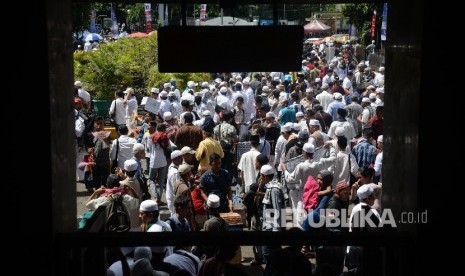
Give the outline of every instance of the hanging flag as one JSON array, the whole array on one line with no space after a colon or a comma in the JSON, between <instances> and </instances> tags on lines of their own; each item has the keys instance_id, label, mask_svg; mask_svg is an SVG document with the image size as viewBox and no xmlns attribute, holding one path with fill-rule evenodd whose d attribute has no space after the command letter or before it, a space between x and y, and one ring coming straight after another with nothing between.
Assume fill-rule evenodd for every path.
<instances>
[{"instance_id":1,"label":"hanging flag","mask_svg":"<svg viewBox=\"0 0 465 276\"><path fill-rule=\"evenodd\" d=\"M148 33L152 31L153 30L152 25L151 8L151 4L149 3L145 3L144 6L146 21L146 32Z\"/></svg>"},{"instance_id":2,"label":"hanging flag","mask_svg":"<svg viewBox=\"0 0 465 276\"><path fill-rule=\"evenodd\" d=\"M118 37L119 35L119 30L117 21L116 16L116 14L114 8L111 3L111 20L112 24L110 28L111 32L113 37Z\"/></svg>"},{"instance_id":3,"label":"hanging flag","mask_svg":"<svg viewBox=\"0 0 465 276\"><path fill-rule=\"evenodd\" d=\"M200 21L205 21L206 19L206 12L207 4L201 4L200 15Z\"/></svg>"},{"instance_id":4,"label":"hanging flag","mask_svg":"<svg viewBox=\"0 0 465 276\"><path fill-rule=\"evenodd\" d=\"M375 35L376 21L376 10L374 10L372 19L371 34L372 39L374 39Z\"/></svg>"},{"instance_id":5,"label":"hanging flag","mask_svg":"<svg viewBox=\"0 0 465 276\"><path fill-rule=\"evenodd\" d=\"M382 17L381 34L381 39L382 41L386 41L387 25L387 14L388 4L386 3L384 3Z\"/></svg>"},{"instance_id":6,"label":"hanging flag","mask_svg":"<svg viewBox=\"0 0 465 276\"><path fill-rule=\"evenodd\" d=\"M96 10L94 10L96 9L92 10L90 18L90 22L89 31L91 33L95 33L97 32L95 23L96 17Z\"/></svg>"}]
</instances>

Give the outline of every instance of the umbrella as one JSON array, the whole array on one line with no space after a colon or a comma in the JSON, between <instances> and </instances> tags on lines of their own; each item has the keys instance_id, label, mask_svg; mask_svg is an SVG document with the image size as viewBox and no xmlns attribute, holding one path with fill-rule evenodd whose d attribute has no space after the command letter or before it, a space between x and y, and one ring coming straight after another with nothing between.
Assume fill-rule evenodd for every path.
<instances>
[{"instance_id":1,"label":"umbrella","mask_svg":"<svg viewBox=\"0 0 465 276\"><path fill-rule=\"evenodd\" d=\"M309 23L305 25L304 26L304 32L307 33L317 33L326 32L331 29L331 27L315 19Z\"/></svg>"},{"instance_id":2,"label":"umbrella","mask_svg":"<svg viewBox=\"0 0 465 276\"><path fill-rule=\"evenodd\" d=\"M149 36L147 35L149 34L140 32L137 32L129 34L129 36L127 37L132 38L147 37Z\"/></svg>"},{"instance_id":3,"label":"umbrella","mask_svg":"<svg viewBox=\"0 0 465 276\"><path fill-rule=\"evenodd\" d=\"M84 37L84 41L99 41L103 39L102 36L96 33L90 33L88 34Z\"/></svg>"}]
</instances>

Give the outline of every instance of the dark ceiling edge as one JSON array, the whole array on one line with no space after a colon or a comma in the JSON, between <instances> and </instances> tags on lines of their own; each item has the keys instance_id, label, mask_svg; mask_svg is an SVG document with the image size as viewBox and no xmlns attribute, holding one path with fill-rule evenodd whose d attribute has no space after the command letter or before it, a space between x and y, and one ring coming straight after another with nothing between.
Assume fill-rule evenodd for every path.
<instances>
[{"instance_id":1,"label":"dark ceiling edge","mask_svg":"<svg viewBox=\"0 0 465 276\"><path fill-rule=\"evenodd\" d=\"M183 2L187 4L218 4L224 1L229 2L229 3L233 1L237 4L243 5L250 4L306 4L335 4L358 3L388 3L403 0L396 0L374 1L370 1L356 0L346 1L324 0L315 1L303 0L247 0L225 0L221 1L217 0L164 0L156 3L165 4L179 4ZM91 0L72 0L72 2L89 2L112 3L148 3L146 2L155 3L153 1L134 1L108 0L93 1Z\"/></svg>"}]
</instances>

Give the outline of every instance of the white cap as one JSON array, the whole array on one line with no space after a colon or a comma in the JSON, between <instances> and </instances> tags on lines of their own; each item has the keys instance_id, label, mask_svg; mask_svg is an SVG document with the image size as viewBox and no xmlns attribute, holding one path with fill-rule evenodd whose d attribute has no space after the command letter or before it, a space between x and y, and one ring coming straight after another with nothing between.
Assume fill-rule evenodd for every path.
<instances>
[{"instance_id":1,"label":"white cap","mask_svg":"<svg viewBox=\"0 0 465 276\"><path fill-rule=\"evenodd\" d=\"M303 59L302 62L302 64L308 63L309 62L305 59Z\"/></svg>"},{"instance_id":2,"label":"white cap","mask_svg":"<svg viewBox=\"0 0 465 276\"><path fill-rule=\"evenodd\" d=\"M315 152L315 148L313 144L311 143L305 143L303 147L303 151L307 152L308 153L313 153Z\"/></svg>"},{"instance_id":3,"label":"white cap","mask_svg":"<svg viewBox=\"0 0 465 276\"><path fill-rule=\"evenodd\" d=\"M279 81L280 83L280 78L278 77L274 77L273 80L275 81Z\"/></svg>"},{"instance_id":4,"label":"white cap","mask_svg":"<svg viewBox=\"0 0 465 276\"><path fill-rule=\"evenodd\" d=\"M129 159L124 162L124 170L127 171L136 171L138 167L137 161L136 161L133 159Z\"/></svg>"},{"instance_id":5,"label":"white cap","mask_svg":"<svg viewBox=\"0 0 465 276\"><path fill-rule=\"evenodd\" d=\"M158 206L157 204L154 200L148 199L150 200L145 200L141 202L139 209L139 211L145 212L149 212L156 211L158 210Z\"/></svg>"},{"instance_id":6,"label":"white cap","mask_svg":"<svg viewBox=\"0 0 465 276\"><path fill-rule=\"evenodd\" d=\"M318 120L316 119L310 119L309 124L311 126L320 126L320 124Z\"/></svg>"},{"instance_id":7,"label":"white cap","mask_svg":"<svg viewBox=\"0 0 465 276\"><path fill-rule=\"evenodd\" d=\"M321 87L321 89L328 89L329 87L330 86L326 83L323 83Z\"/></svg>"},{"instance_id":8,"label":"white cap","mask_svg":"<svg viewBox=\"0 0 465 276\"><path fill-rule=\"evenodd\" d=\"M344 127L340 126L339 126L337 127L336 127L335 131L335 135L338 136L345 136L345 131Z\"/></svg>"},{"instance_id":9,"label":"white cap","mask_svg":"<svg viewBox=\"0 0 465 276\"><path fill-rule=\"evenodd\" d=\"M74 85L78 87L82 87L82 83L80 81L76 81L75 80Z\"/></svg>"},{"instance_id":10,"label":"white cap","mask_svg":"<svg viewBox=\"0 0 465 276\"><path fill-rule=\"evenodd\" d=\"M223 81L219 78L217 78L216 77L215 82L219 84L220 83Z\"/></svg>"},{"instance_id":11,"label":"white cap","mask_svg":"<svg viewBox=\"0 0 465 276\"><path fill-rule=\"evenodd\" d=\"M267 86L263 86L262 88L262 92L269 93L270 92L270 88Z\"/></svg>"},{"instance_id":12,"label":"white cap","mask_svg":"<svg viewBox=\"0 0 465 276\"><path fill-rule=\"evenodd\" d=\"M369 99L372 100L376 100L376 94L374 93L370 93L369 95Z\"/></svg>"},{"instance_id":13,"label":"white cap","mask_svg":"<svg viewBox=\"0 0 465 276\"><path fill-rule=\"evenodd\" d=\"M305 92L309 93L313 92L313 89L311 88L306 88L306 91Z\"/></svg>"},{"instance_id":14,"label":"white cap","mask_svg":"<svg viewBox=\"0 0 465 276\"><path fill-rule=\"evenodd\" d=\"M157 93L158 94L159 93L159 89L157 88L151 88L151 93Z\"/></svg>"},{"instance_id":15,"label":"white cap","mask_svg":"<svg viewBox=\"0 0 465 276\"><path fill-rule=\"evenodd\" d=\"M321 79L319 78L315 78L315 81L313 82L321 82Z\"/></svg>"},{"instance_id":16,"label":"white cap","mask_svg":"<svg viewBox=\"0 0 465 276\"><path fill-rule=\"evenodd\" d=\"M187 86L192 89L198 85L199 84L192 81L188 81Z\"/></svg>"},{"instance_id":17,"label":"white cap","mask_svg":"<svg viewBox=\"0 0 465 276\"><path fill-rule=\"evenodd\" d=\"M223 94L227 93L228 89L226 87L222 87L219 92Z\"/></svg>"},{"instance_id":18,"label":"white cap","mask_svg":"<svg viewBox=\"0 0 465 276\"><path fill-rule=\"evenodd\" d=\"M145 150L145 146L141 143L136 143L135 145L134 143L133 149L133 153L137 153L138 152L143 151Z\"/></svg>"},{"instance_id":19,"label":"white cap","mask_svg":"<svg viewBox=\"0 0 465 276\"><path fill-rule=\"evenodd\" d=\"M384 72L385 71L385 67L379 67L378 71L380 72Z\"/></svg>"},{"instance_id":20,"label":"white cap","mask_svg":"<svg viewBox=\"0 0 465 276\"><path fill-rule=\"evenodd\" d=\"M271 175L275 173L273 167L267 164L265 165L263 165L260 170L260 173L264 175Z\"/></svg>"},{"instance_id":21,"label":"white cap","mask_svg":"<svg viewBox=\"0 0 465 276\"><path fill-rule=\"evenodd\" d=\"M297 123L293 123L292 128L292 130L296 131L300 131L300 124Z\"/></svg>"},{"instance_id":22,"label":"white cap","mask_svg":"<svg viewBox=\"0 0 465 276\"><path fill-rule=\"evenodd\" d=\"M304 116L303 112L299 112L301 111L297 112L295 116L298 117L304 117Z\"/></svg>"},{"instance_id":23,"label":"white cap","mask_svg":"<svg viewBox=\"0 0 465 276\"><path fill-rule=\"evenodd\" d=\"M220 206L220 199L217 195L213 194L210 194L207 199L207 206L210 208L219 208Z\"/></svg>"},{"instance_id":24,"label":"white cap","mask_svg":"<svg viewBox=\"0 0 465 276\"><path fill-rule=\"evenodd\" d=\"M220 81L219 87L224 86L227 84L225 83L227 82L223 81L221 83Z\"/></svg>"},{"instance_id":25,"label":"white cap","mask_svg":"<svg viewBox=\"0 0 465 276\"><path fill-rule=\"evenodd\" d=\"M130 87L129 87L123 92L126 93L134 94L134 89Z\"/></svg>"},{"instance_id":26,"label":"white cap","mask_svg":"<svg viewBox=\"0 0 465 276\"><path fill-rule=\"evenodd\" d=\"M379 93L383 93L384 95L384 87L380 87L376 89L376 92Z\"/></svg>"},{"instance_id":27,"label":"white cap","mask_svg":"<svg viewBox=\"0 0 465 276\"><path fill-rule=\"evenodd\" d=\"M178 150L176 150L171 153L171 158L172 160L179 157L183 156L183 155L182 151Z\"/></svg>"},{"instance_id":28,"label":"white cap","mask_svg":"<svg viewBox=\"0 0 465 276\"><path fill-rule=\"evenodd\" d=\"M164 83L163 87L166 88L172 88L172 87L171 83Z\"/></svg>"},{"instance_id":29,"label":"white cap","mask_svg":"<svg viewBox=\"0 0 465 276\"><path fill-rule=\"evenodd\" d=\"M163 91L158 95L162 98L166 98L168 95L169 94L165 91Z\"/></svg>"},{"instance_id":30,"label":"white cap","mask_svg":"<svg viewBox=\"0 0 465 276\"><path fill-rule=\"evenodd\" d=\"M266 114L266 118L276 118L276 114L273 112L267 112Z\"/></svg>"},{"instance_id":31,"label":"white cap","mask_svg":"<svg viewBox=\"0 0 465 276\"><path fill-rule=\"evenodd\" d=\"M188 153L192 154L195 154L196 151L192 149L192 148L188 146L184 146L181 150L182 154L186 154Z\"/></svg>"},{"instance_id":32,"label":"white cap","mask_svg":"<svg viewBox=\"0 0 465 276\"><path fill-rule=\"evenodd\" d=\"M192 166L184 163L182 164L178 167L178 172L180 175L184 175L189 172L191 171Z\"/></svg>"},{"instance_id":33,"label":"white cap","mask_svg":"<svg viewBox=\"0 0 465 276\"><path fill-rule=\"evenodd\" d=\"M165 121L173 119L172 118L172 113L168 111L166 112L164 112L163 117L163 118Z\"/></svg>"},{"instance_id":34,"label":"white cap","mask_svg":"<svg viewBox=\"0 0 465 276\"><path fill-rule=\"evenodd\" d=\"M342 98L342 94L337 92L333 94L335 100L341 100Z\"/></svg>"},{"instance_id":35,"label":"white cap","mask_svg":"<svg viewBox=\"0 0 465 276\"><path fill-rule=\"evenodd\" d=\"M204 116L211 116L211 112L208 110L204 110L202 114Z\"/></svg>"},{"instance_id":36,"label":"white cap","mask_svg":"<svg viewBox=\"0 0 465 276\"><path fill-rule=\"evenodd\" d=\"M285 125L281 126L281 132L287 132L291 131L293 123L286 123Z\"/></svg>"},{"instance_id":37,"label":"white cap","mask_svg":"<svg viewBox=\"0 0 465 276\"><path fill-rule=\"evenodd\" d=\"M202 82L201 85L202 88L208 88L209 87L209 83L207 82Z\"/></svg>"},{"instance_id":38,"label":"white cap","mask_svg":"<svg viewBox=\"0 0 465 276\"><path fill-rule=\"evenodd\" d=\"M250 85L250 80L247 78L245 78L242 83L245 85Z\"/></svg>"},{"instance_id":39,"label":"white cap","mask_svg":"<svg viewBox=\"0 0 465 276\"><path fill-rule=\"evenodd\" d=\"M171 96L176 96L176 93L174 91L170 91L168 94L169 98Z\"/></svg>"},{"instance_id":40,"label":"white cap","mask_svg":"<svg viewBox=\"0 0 465 276\"><path fill-rule=\"evenodd\" d=\"M369 185L365 184L366 185L362 185L359 189L358 187L357 194L358 198L361 200L368 198L373 192L373 188Z\"/></svg>"},{"instance_id":41,"label":"white cap","mask_svg":"<svg viewBox=\"0 0 465 276\"><path fill-rule=\"evenodd\" d=\"M362 102L369 103L371 102L369 98L365 97L363 97L361 102L364 103Z\"/></svg>"},{"instance_id":42,"label":"white cap","mask_svg":"<svg viewBox=\"0 0 465 276\"><path fill-rule=\"evenodd\" d=\"M379 135L377 138L377 142L379 143L380 141L382 144L383 140L383 135Z\"/></svg>"}]
</instances>

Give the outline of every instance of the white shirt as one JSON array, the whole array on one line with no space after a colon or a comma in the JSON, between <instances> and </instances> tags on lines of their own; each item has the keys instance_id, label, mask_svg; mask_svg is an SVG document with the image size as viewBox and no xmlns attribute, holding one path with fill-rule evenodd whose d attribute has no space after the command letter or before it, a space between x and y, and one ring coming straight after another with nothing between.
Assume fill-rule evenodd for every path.
<instances>
[{"instance_id":1,"label":"white shirt","mask_svg":"<svg viewBox=\"0 0 465 276\"><path fill-rule=\"evenodd\" d=\"M323 110L327 110L328 105L333 101L333 96L325 90L323 90L322 93L318 94L316 97L316 98L320 103L323 108Z\"/></svg>"},{"instance_id":2,"label":"white shirt","mask_svg":"<svg viewBox=\"0 0 465 276\"><path fill-rule=\"evenodd\" d=\"M168 169L168 173L166 187L166 199L168 203L172 203L174 204L175 197L174 188L176 181L180 179L177 166L176 166L172 163L171 163ZM170 208L171 214L172 215L174 215L171 209Z\"/></svg>"},{"instance_id":3,"label":"white shirt","mask_svg":"<svg viewBox=\"0 0 465 276\"><path fill-rule=\"evenodd\" d=\"M383 152L377 154L375 161L374 168L375 172L375 176L381 176L379 182L382 182L382 166L383 156Z\"/></svg>"},{"instance_id":4,"label":"white shirt","mask_svg":"<svg viewBox=\"0 0 465 276\"><path fill-rule=\"evenodd\" d=\"M344 130L345 135L344 135L347 139L349 141L355 137L356 135L355 130L351 123L350 123L347 121L342 122L338 121L333 121L328 131L328 136L331 138L335 138L335 133L336 127L341 126L345 129Z\"/></svg>"},{"instance_id":5,"label":"white shirt","mask_svg":"<svg viewBox=\"0 0 465 276\"><path fill-rule=\"evenodd\" d=\"M283 149L285 149L285 145L287 144L287 140L282 136L284 135L280 135L276 143L275 152L275 159L274 163L277 164L278 164L278 171L282 171L280 166L279 165L281 162L282 157L283 159L282 152L283 154Z\"/></svg>"},{"instance_id":6,"label":"white shirt","mask_svg":"<svg viewBox=\"0 0 465 276\"><path fill-rule=\"evenodd\" d=\"M126 108L124 107L123 100L122 98L117 98L116 100L112 101L109 112L109 115L111 115L115 113L115 121L117 125L125 124L126 114ZM116 109L116 114L115 111L115 107Z\"/></svg>"},{"instance_id":7,"label":"white shirt","mask_svg":"<svg viewBox=\"0 0 465 276\"><path fill-rule=\"evenodd\" d=\"M138 106L137 101L135 97L136 96L132 96L127 102L126 109L126 119L131 119L131 116L135 113L137 113L137 110Z\"/></svg>"},{"instance_id":8,"label":"white shirt","mask_svg":"<svg viewBox=\"0 0 465 276\"><path fill-rule=\"evenodd\" d=\"M131 159L133 156L133 147L137 142L135 138L129 137L126 135L122 135L117 139L113 140L110 151L110 159L113 160L116 158L117 140L119 140L118 161L118 167L123 168L124 168L124 162L127 160Z\"/></svg>"},{"instance_id":9,"label":"white shirt","mask_svg":"<svg viewBox=\"0 0 465 276\"><path fill-rule=\"evenodd\" d=\"M255 168L255 164L256 158L260 153L255 148L251 148L251 150L243 154L241 157L237 168L243 172L244 182L246 187L249 187L252 183L256 182L256 178L258 174L258 170Z\"/></svg>"},{"instance_id":10,"label":"white shirt","mask_svg":"<svg viewBox=\"0 0 465 276\"><path fill-rule=\"evenodd\" d=\"M79 89L78 90L78 96L83 99L84 103L84 105L86 105L91 101L91 97L89 93L83 89L81 88Z\"/></svg>"},{"instance_id":11,"label":"white shirt","mask_svg":"<svg viewBox=\"0 0 465 276\"><path fill-rule=\"evenodd\" d=\"M336 158L335 163L328 170L333 173L333 181L331 184L332 189L336 189L336 184L341 181L350 182L350 173L356 175L358 170L358 166L357 162L355 158L352 154L349 155L343 152L339 151ZM350 166L349 168L349 161L348 156L350 156Z\"/></svg>"},{"instance_id":12,"label":"white shirt","mask_svg":"<svg viewBox=\"0 0 465 276\"><path fill-rule=\"evenodd\" d=\"M159 168L167 166L167 163L165 155L163 150L160 145L156 144L155 146L151 138L149 139L150 143L148 143L150 147L150 163L149 167L152 169L153 168Z\"/></svg>"}]
</instances>

